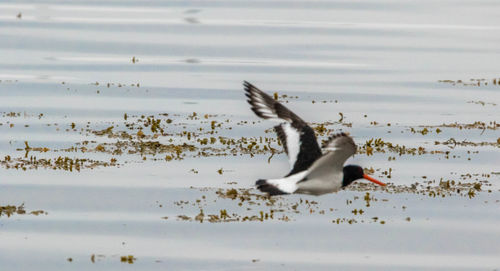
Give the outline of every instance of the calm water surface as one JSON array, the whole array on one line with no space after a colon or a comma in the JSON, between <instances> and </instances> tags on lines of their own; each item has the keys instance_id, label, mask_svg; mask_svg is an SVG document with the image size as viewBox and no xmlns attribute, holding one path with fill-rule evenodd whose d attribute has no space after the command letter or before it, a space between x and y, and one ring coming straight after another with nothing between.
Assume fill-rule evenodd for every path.
<instances>
[{"instance_id":1,"label":"calm water surface","mask_svg":"<svg viewBox=\"0 0 500 271\"><path fill-rule=\"evenodd\" d=\"M13 1L5 0L0 3L0 133L0 206L24 204L25 211L42 210L48 214L0 215L0 270L121 270L125 268L146 270L185 269L221 270L304 269L363 269L378 270L467 269L492 270L500 268L500 170L498 125L500 113L500 1L266 1ZM219 196L218 189L251 188L257 178L282 176L289 168L284 154L228 153L224 156L197 156L197 152L186 153L185 159L166 161L166 153L123 152L110 154L109 149L125 139L94 133L112 126L114 132L127 131L134 136L130 142L158 141L163 144L187 143L202 147L197 138L189 139L182 131L210 131L211 121L221 125L214 135L237 139L275 136L265 132L273 123L259 122L246 104L241 85L244 79L271 93L278 92L288 107L314 124L329 122L328 130L350 132L360 147L373 138L408 148L424 148L426 153L401 155L390 151L356 155L351 161L373 169L373 175L386 182L407 187L417 184L436 188L441 180L483 184L471 197L467 192L447 195L362 188L316 197L294 195L279 199L271 206L261 199L243 202ZM91 159L112 165L70 170L45 168L7 168L13 161L36 159ZM231 217L257 216L276 211L273 220L215 223L194 221L202 208L205 217L226 210ZM155 139L148 125L144 140L124 124L141 123L141 116L155 116L167 130ZM122 262L121 256L133 255L132 263Z\"/></svg>"}]
</instances>

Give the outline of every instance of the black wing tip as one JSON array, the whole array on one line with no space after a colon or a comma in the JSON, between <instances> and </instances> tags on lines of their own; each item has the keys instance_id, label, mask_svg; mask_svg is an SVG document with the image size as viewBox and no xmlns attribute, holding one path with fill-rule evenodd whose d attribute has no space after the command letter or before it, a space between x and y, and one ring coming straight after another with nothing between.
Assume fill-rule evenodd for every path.
<instances>
[{"instance_id":1,"label":"black wing tip","mask_svg":"<svg viewBox=\"0 0 500 271\"><path fill-rule=\"evenodd\" d=\"M251 110L259 117L265 119L269 119L269 117L263 115L258 109L258 108L255 107L255 105L252 105L254 104L250 102L251 106L252 104Z\"/></svg>"},{"instance_id":2,"label":"black wing tip","mask_svg":"<svg viewBox=\"0 0 500 271\"><path fill-rule=\"evenodd\" d=\"M246 81L245 80L243 84L246 97L250 99L251 100L255 99L255 96L259 96L263 98L268 94L266 94L262 91L256 87L252 84Z\"/></svg>"},{"instance_id":3,"label":"black wing tip","mask_svg":"<svg viewBox=\"0 0 500 271\"><path fill-rule=\"evenodd\" d=\"M245 96L248 98L247 101L249 103L252 105L255 105L253 104L254 96L256 95L255 91L256 93L257 88L250 83L246 81L245 80L243 84L244 86Z\"/></svg>"},{"instance_id":4,"label":"black wing tip","mask_svg":"<svg viewBox=\"0 0 500 271\"><path fill-rule=\"evenodd\" d=\"M284 121L292 123L295 127L299 129L308 124L305 123L305 122L283 105L268 94L261 90L256 87L247 81L243 81L245 96L247 97L247 101L252 107L252 111L258 116L264 119L268 119L277 117ZM265 116L259 109L264 107L271 112L276 116L271 117L269 116Z\"/></svg>"},{"instance_id":5,"label":"black wing tip","mask_svg":"<svg viewBox=\"0 0 500 271\"><path fill-rule=\"evenodd\" d=\"M256 87L252 84L247 81L243 81L243 85L246 92L251 92L253 88L254 90Z\"/></svg>"},{"instance_id":6,"label":"black wing tip","mask_svg":"<svg viewBox=\"0 0 500 271\"><path fill-rule=\"evenodd\" d=\"M282 195L289 194L279 189L275 186L268 183L267 182L265 179L259 179L256 183L257 189L261 191L262 192L267 193L271 196L280 195Z\"/></svg>"},{"instance_id":7,"label":"black wing tip","mask_svg":"<svg viewBox=\"0 0 500 271\"><path fill-rule=\"evenodd\" d=\"M246 97L249 98L249 102L255 94L255 92L254 94L256 88L250 83L246 81L243 82L243 83L245 94Z\"/></svg>"},{"instance_id":8,"label":"black wing tip","mask_svg":"<svg viewBox=\"0 0 500 271\"><path fill-rule=\"evenodd\" d=\"M267 108L272 111L274 101L273 99L269 97L263 92L247 81L243 82L245 93L246 98L247 96L247 102L251 105L251 109L255 114L261 118L265 119L269 119L271 117L265 115L260 111L259 107L262 107L262 105L257 105L256 101L257 97L262 100ZM269 100L271 99L271 103Z\"/></svg>"},{"instance_id":9,"label":"black wing tip","mask_svg":"<svg viewBox=\"0 0 500 271\"><path fill-rule=\"evenodd\" d=\"M264 179L260 179L256 181L256 186L264 185L267 184L266 180Z\"/></svg>"}]
</instances>

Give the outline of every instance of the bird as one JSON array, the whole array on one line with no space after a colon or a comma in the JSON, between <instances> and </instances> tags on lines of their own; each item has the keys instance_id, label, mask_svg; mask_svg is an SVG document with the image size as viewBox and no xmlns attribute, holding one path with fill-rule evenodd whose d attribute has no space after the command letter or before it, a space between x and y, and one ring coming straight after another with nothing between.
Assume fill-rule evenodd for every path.
<instances>
[{"instance_id":1,"label":"bird","mask_svg":"<svg viewBox=\"0 0 500 271\"><path fill-rule=\"evenodd\" d=\"M382 186L387 185L365 174L363 168L357 165L344 165L345 161L355 153L357 148L353 139L347 133L337 133L328 138L321 148L318 143L313 129L301 118L279 102L247 81L243 82L245 94L253 112L261 118L281 123L273 127L288 157L291 168L290 172L282 178L274 179L259 179L256 183L257 189L272 196L276 195L297 194L321 195L338 191L359 179L365 179Z\"/></svg>"}]
</instances>

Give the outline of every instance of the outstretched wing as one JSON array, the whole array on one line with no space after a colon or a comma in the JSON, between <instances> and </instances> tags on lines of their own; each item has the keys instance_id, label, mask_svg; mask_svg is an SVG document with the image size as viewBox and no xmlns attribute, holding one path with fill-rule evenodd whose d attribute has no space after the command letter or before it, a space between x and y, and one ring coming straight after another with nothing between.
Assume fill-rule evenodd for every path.
<instances>
[{"instance_id":1,"label":"outstretched wing","mask_svg":"<svg viewBox=\"0 0 500 271\"><path fill-rule=\"evenodd\" d=\"M310 174L307 175L306 178L313 178L317 175L322 175L326 172L331 171L337 169L338 172L342 172L345 161L350 157L355 154L357 148L352 138L348 135L344 133L340 133L332 136L323 144L323 149L326 153L320 158L311 166L309 170Z\"/></svg>"},{"instance_id":2,"label":"outstretched wing","mask_svg":"<svg viewBox=\"0 0 500 271\"><path fill-rule=\"evenodd\" d=\"M352 138L348 134L344 133L339 133L331 136L328 139L322 146L323 150L328 153L329 152L336 152L338 157L344 157L344 162L348 158L356 153L357 147L355 143Z\"/></svg>"},{"instance_id":3,"label":"outstretched wing","mask_svg":"<svg viewBox=\"0 0 500 271\"><path fill-rule=\"evenodd\" d=\"M311 166L313 162L321 156L321 150L318 145L316 137L312 128L304 121L294 113L277 101L245 80L243 85L248 98L248 102L251 106L252 111L258 116L262 118L282 122L280 125L275 126L275 130L289 158L290 165L292 169L288 176L304 170Z\"/></svg>"}]
</instances>

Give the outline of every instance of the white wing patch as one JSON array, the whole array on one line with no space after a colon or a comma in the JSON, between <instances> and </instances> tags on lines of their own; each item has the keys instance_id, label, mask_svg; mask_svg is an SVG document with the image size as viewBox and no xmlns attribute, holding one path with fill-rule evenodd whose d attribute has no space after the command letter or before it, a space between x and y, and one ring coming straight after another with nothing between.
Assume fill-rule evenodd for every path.
<instances>
[{"instance_id":1,"label":"white wing patch","mask_svg":"<svg viewBox=\"0 0 500 271\"><path fill-rule=\"evenodd\" d=\"M291 169L291 173L296 173L307 169L315 160L321 156L321 150L318 145L314 132L303 120L275 99L246 81L243 82L246 98L248 98L247 101L251 106L251 110L259 117L282 123L274 128L283 144L285 151L288 155ZM300 147L304 142L308 145L307 150ZM302 149L305 153L300 153ZM299 157L301 159L298 164Z\"/></svg>"},{"instance_id":2,"label":"white wing patch","mask_svg":"<svg viewBox=\"0 0 500 271\"><path fill-rule=\"evenodd\" d=\"M291 169L293 169L294 166L298 156L300 149L300 132L294 128L292 127L290 123L285 123L281 125L285 134L289 160Z\"/></svg>"},{"instance_id":3,"label":"white wing patch","mask_svg":"<svg viewBox=\"0 0 500 271\"><path fill-rule=\"evenodd\" d=\"M303 171L298 173L297 173L288 177L280 179L270 179L266 180L266 182L276 187L280 190L286 193L290 194L295 192L298 188L298 187L297 183L301 180L306 176L308 172L307 171Z\"/></svg>"}]
</instances>

